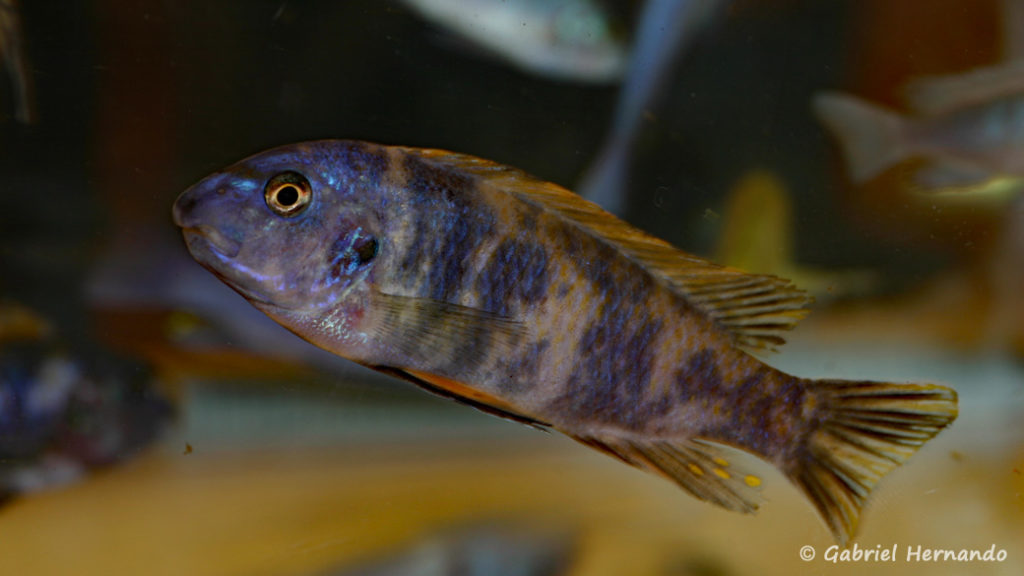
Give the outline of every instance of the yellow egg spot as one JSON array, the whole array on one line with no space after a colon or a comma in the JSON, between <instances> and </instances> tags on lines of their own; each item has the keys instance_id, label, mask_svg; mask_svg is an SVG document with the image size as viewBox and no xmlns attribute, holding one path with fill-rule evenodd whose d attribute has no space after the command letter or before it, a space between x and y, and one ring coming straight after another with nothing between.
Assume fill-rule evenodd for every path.
<instances>
[{"instance_id":1,"label":"yellow egg spot","mask_svg":"<svg viewBox=\"0 0 1024 576\"><path fill-rule=\"evenodd\" d=\"M752 475L748 475L744 478L744 482L750 487L757 487L761 485L761 479Z\"/></svg>"},{"instance_id":2,"label":"yellow egg spot","mask_svg":"<svg viewBox=\"0 0 1024 576\"><path fill-rule=\"evenodd\" d=\"M698 476L702 476L704 473L702 469L698 466L696 464L690 463L689 466L688 466L691 472Z\"/></svg>"},{"instance_id":3,"label":"yellow egg spot","mask_svg":"<svg viewBox=\"0 0 1024 576\"><path fill-rule=\"evenodd\" d=\"M724 467L728 467L730 465L727 461L720 457L716 457L712 460L720 466Z\"/></svg>"},{"instance_id":4,"label":"yellow egg spot","mask_svg":"<svg viewBox=\"0 0 1024 576\"><path fill-rule=\"evenodd\" d=\"M718 468L716 468L712 470L716 475L723 479L730 479L731 477L728 472Z\"/></svg>"}]
</instances>

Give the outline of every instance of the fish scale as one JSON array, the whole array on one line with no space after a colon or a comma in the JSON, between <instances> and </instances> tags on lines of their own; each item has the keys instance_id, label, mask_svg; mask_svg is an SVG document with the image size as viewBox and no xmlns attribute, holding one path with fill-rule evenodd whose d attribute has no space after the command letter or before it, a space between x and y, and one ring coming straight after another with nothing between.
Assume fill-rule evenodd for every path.
<instances>
[{"instance_id":1,"label":"fish scale","mask_svg":"<svg viewBox=\"0 0 1024 576\"><path fill-rule=\"evenodd\" d=\"M782 344L782 334L804 316L809 298L785 280L722 267L679 250L632 227L568 191L496 163L439 150L393 147L350 141L321 141L281 147L249 158L194 185L177 199L173 214L194 257L270 317L319 347L490 413L538 427L554 429L633 466L664 476L695 496L734 511L752 512L758 509L760 478L734 465L729 448L745 450L779 467L808 497L842 544L855 534L861 509L878 480L956 418L956 392L942 386L805 379L779 372L746 352ZM295 188L281 199L272 183L284 173Z\"/></svg>"}]
</instances>

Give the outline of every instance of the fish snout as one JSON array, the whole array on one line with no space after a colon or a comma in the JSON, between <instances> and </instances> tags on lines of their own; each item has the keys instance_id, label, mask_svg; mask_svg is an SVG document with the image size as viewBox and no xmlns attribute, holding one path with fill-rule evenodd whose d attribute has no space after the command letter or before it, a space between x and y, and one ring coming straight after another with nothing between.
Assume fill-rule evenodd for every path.
<instances>
[{"instance_id":1,"label":"fish snout","mask_svg":"<svg viewBox=\"0 0 1024 576\"><path fill-rule=\"evenodd\" d=\"M185 191L177 198L172 207L172 218L175 225L181 228L188 228L192 227L190 223L196 206L199 201L193 187Z\"/></svg>"},{"instance_id":2,"label":"fish snout","mask_svg":"<svg viewBox=\"0 0 1024 576\"><path fill-rule=\"evenodd\" d=\"M214 205L204 199L202 189L193 186L181 194L172 206L172 217L175 225L181 228L187 244L191 252L198 241L224 257L233 258L238 255L241 249L243 236L240 231L231 226L226 220L232 213L226 206ZM226 213L217 214L222 211Z\"/></svg>"}]
</instances>

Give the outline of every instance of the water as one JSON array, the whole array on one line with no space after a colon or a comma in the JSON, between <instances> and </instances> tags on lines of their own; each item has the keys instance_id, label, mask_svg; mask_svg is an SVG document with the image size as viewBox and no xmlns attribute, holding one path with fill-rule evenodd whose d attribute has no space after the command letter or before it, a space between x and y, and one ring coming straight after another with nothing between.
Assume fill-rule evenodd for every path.
<instances>
[{"instance_id":1,"label":"water","mask_svg":"<svg viewBox=\"0 0 1024 576\"><path fill-rule=\"evenodd\" d=\"M26 2L21 8L38 118L34 124L0 123L0 298L31 310L51 326L50 349L81 358L116 356L148 365L154 390L179 405L177 419L147 451L118 454L121 464L86 472L76 483L13 499L0 509L0 572L32 574L342 574L369 566L402 566L422 542L458 540L461 526L554 526L571 535L561 549L569 564L536 569L572 574L771 574L775 573L1020 574L1024 563L1024 371L1019 248L1002 244L1011 201L917 198L896 171L858 188L847 179L838 147L809 112L814 91L835 88L898 107L902 83L917 75L955 72L999 61L1003 20L996 2L734 2L681 54L648 112L633 146L627 220L689 251L710 256L720 241L727 198L745 173L768 170L782 183L792 205L791 260L807 269L871 271L870 287L847 293L836 279L772 364L800 375L940 382L958 389L962 417L877 489L855 542L864 550L898 549L894 560L827 561L830 537L807 503L780 475L764 466L766 503L756 518L732 514L698 502L670 485L565 440L479 414L322 354L258 314L189 259L169 217L172 201L189 183L244 156L284 142L333 137L452 149L519 167L572 189L602 142L616 103L616 85L554 81L518 70L393 3L376 0L175 3L102 1L53 5ZM914 547L1006 551L1004 561L918 561L906 556ZM634 15L620 8L615 25L628 30ZM435 554L469 554L447 543ZM813 547L815 559L801 560L804 546Z\"/></svg>"}]
</instances>

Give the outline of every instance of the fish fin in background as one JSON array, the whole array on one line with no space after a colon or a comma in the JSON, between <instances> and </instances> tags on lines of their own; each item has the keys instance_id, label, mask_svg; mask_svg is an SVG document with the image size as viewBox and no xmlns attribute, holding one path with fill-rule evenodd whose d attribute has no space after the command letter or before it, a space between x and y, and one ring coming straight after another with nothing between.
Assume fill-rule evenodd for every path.
<instances>
[{"instance_id":1,"label":"fish fin in background","mask_svg":"<svg viewBox=\"0 0 1024 576\"><path fill-rule=\"evenodd\" d=\"M1019 182L1019 178L1009 178L997 175L984 168L957 161L945 160L939 161L928 161L915 171L912 178L912 187L921 193L936 194L977 194L982 193L998 181L1015 180Z\"/></svg>"},{"instance_id":2,"label":"fish fin in background","mask_svg":"<svg viewBox=\"0 0 1024 576\"><path fill-rule=\"evenodd\" d=\"M975 69L962 74L916 78L906 84L904 93L907 104L918 113L928 115L937 115L968 107L982 105L1016 94L1024 93L1024 62L1016 61L989 67Z\"/></svg>"},{"instance_id":3,"label":"fish fin in background","mask_svg":"<svg viewBox=\"0 0 1024 576\"><path fill-rule=\"evenodd\" d=\"M627 182L631 160L632 141L621 139L611 140L600 150L579 180L577 188L585 198L601 206L613 214L623 215L628 207L628 186Z\"/></svg>"},{"instance_id":4,"label":"fish fin in background","mask_svg":"<svg viewBox=\"0 0 1024 576\"><path fill-rule=\"evenodd\" d=\"M633 35L635 39L624 80L618 96L612 123L600 149L581 176L577 188L580 195L599 204L611 213L622 215L628 207L629 177L635 146L647 115L664 91L663 87L670 78L676 63L682 55L717 17L725 12L730 3L726 0L649 0L641 4L640 15Z\"/></svg>"},{"instance_id":5,"label":"fish fin in background","mask_svg":"<svg viewBox=\"0 0 1024 576\"><path fill-rule=\"evenodd\" d=\"M516 412L506 403L492 396L483 393L472 387L450 379L423 372L383 366L371 366L374 370L397 377L417 385L423 389L434 394L474 408L488 414L535 428L544 431L548 431L551 425Z\"/></svg>"},{"instance_id":6,"label":"fish fin in background","mask_svg":"<svg viewBox=\"0 0 1024 576\"><path fill-rule=\"evenodd\" d=\"M804 266L794 260L795 233L792 214L793 210L789 192L781 178L769 170L755 169L743 175L730 190L723 213L723 226L719 235L714 260L725 265L761 274L770 274L789 279L793 284L809 293L818 301L854 294L865 294L878 284L878 274L868 270L833 270Z\"/></svg>"},{"instance_id":7,"label":"fish fin in background","mask_svg":"<svg viewBox=\"0 0 1024 576\"><path fill-rule=\"evenodd\" d=\"M0 345L10 342L25 341L36 341L48 338L54 333L50 322L38 315L35 311L16 302L0 298Z\"/></svg>"},{"instance_id":8,"label":"fish fin in background","mask_svg":"<svg viewBox=\"0 0 1024 576\"><path fill-rule=\"evenodd\" d=\"M761 479L734 466L721 445L701 439L657 440L633 438L622 438L592 434L581 435L569 434L577 441L608 454L630 465L665 477L699 499L710 502L729 510L745 513L754 513L759 508Z\"/></svg>"},{"instance_id":9,"label":"fish fin in background","mask_svg":"<svg viewBox=\"0 0 1024 576\"><path fill-rule=\"evenodd\" d=\"M845 544L856 532L860 514L869 494L881 478L904 462L926 442L952 422L958 416L956 391L936 385L823 380L811 382L817 405L826 407L820 425L808 435L802 446L797 447L791 460L782 467L792 481L808 496L840 544Z\"/></svg>"},{"instance_id":10,"label":"fish fin in background","mask_svg":"<svg viewBox=\"0 0 1024 576\"><path fill-rule=\"evenodd\" d=\"M480 186L492 188L556 214L576 226L583 232L614 247L705 313L734 337L736 345L749 349L771 350L785 342L782 335L806 315L811 298L787 280L767 275L757 275L719 265L684 252L621 221L597 205L559 186L536 179L516 169L473 157L437 150L402 148L404 152L480 178Z\"/></svg>"},{"instance_id":11,"label":"fish fin in background","mask_svg":"<svg viewBox=\"0 0 1024 576\"><path fill-rule=\"evenodd\" d=\"M722 226L715 252L715 261L741 269L776 274L792 262L793 242L792 202L784 184L774 173L766 170L755 169L746 173L734 184L727 197L722 219Z\"/></svg>"},{"instance_id":12,"label":"fish fin in background","mask_svg":"<svg viewBox=\"0 0 1024 576\"><path fill-rule=\"evenodd\" d=\"M474 363L473 353L491 348L474 345L486 338L489 346L494 346L498 350L511 350L512 345L527 335L528 328L521 322L487 311L428 298L410 297L374 291L372 295L372 306L381 312L381 321L374 326L375 336L382 342L392 343L401 353L413 357L427 365L437 361L453 361L458 359L468 364Z\"/></svg>"},{"instance_id":13,"label":"fish fin in background","mask_svg":"<svg viewBox=\"0 0 1024 576\"><path fill-rule=\"evenodd\" d=\"M845 94L827 92L814 95L813 109L820 122L833 132L844 152L849 172L853 180L860 183L868 181L911 155L905 146L903 136L905 121L898 114Z\"/></svg>"},{"instance_id":14,"label":"fish fin in background","mask_svg":"<svg viewBox=\"0 0 1024 576\"><path fill-rule=\"evenodd\" d=\"M29 60L24 41L18 3L14 0L0 0L0 56L9 73L14 103L14 120L26 124L33 124L36 119L33 79Z\"/></svg>"}]
</instances>

